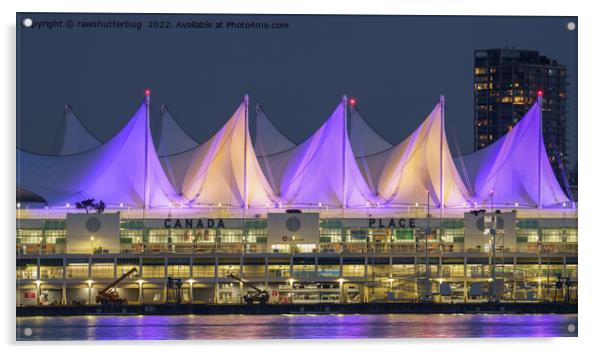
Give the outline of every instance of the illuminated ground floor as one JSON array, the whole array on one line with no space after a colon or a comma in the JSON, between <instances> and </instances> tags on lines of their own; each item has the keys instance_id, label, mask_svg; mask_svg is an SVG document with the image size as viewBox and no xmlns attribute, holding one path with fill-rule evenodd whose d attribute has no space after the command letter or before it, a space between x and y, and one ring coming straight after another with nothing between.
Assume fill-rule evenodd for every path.
<instances>
[{"instance_id":1,"label":"illuminated ground floor","mask_svg":"<svg viewBox=\"0 0 602 354\"><path fill-rule=\"evenodd\" d=\"M463 302L488 301L494 296L503 301L577 301L577 256L573 254L509 253L496 255L495 261L489 254L458 252L434 252L429 254L428 267L424 254L404 253L369 255L357 253L331 255L313 254L207 254L202 256L189 254L155 255L128 255L122 254L17 256L17 306L73 304L95 304L97 293L134 267L137 271L114 287L120 297L131 303L162 303L180 300L187 303L241 303L244 294L265 290L270 294L269 303L344 303L402 301L418 301L429 293L435 302ZM169 278L182 280L179 294L170 284ZM243 279L244 283L231 279L227 274L235 274ZM495 282L492 271L495 262Z\"/></svg>"}]
</instances>

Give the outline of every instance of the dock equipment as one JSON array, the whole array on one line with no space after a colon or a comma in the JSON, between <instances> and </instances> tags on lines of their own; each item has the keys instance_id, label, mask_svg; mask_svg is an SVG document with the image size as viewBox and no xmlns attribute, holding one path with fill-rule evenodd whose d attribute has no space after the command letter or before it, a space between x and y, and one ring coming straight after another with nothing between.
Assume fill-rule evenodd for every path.
<instances>
[{"instance_id":1,"label":"dock equipment","mask_svg":"<svg viewBox=\"0 0 602 354\"><path fill-rule=\"evenodd\" d=\"M239 281L242 285L246 284L254 290L254 292L249 292L243 296L243 301L250 305L255 303L266 304L269 300L270 296L268 292L265 290L260 289L250 283L245 281L239 277L231 273L226 276L233 279Z\"/></svg>"},{"instance_id":2,"label":"dock equipment","mask_svg":"<svg viewBox=\"0 0 602 354\"><path fill-rule=\"evenodd\" d=\"M183 299L183 295L182 291L183 283L181 278L167 277L167 291L166 302L172 302L177 304L181 304Z\"/></svg>"},{"instance_id":3,"label":"dock equipment","mask_svg":"<svg viewBox=\"0 0 602 354\"><path fill-rule=\"evenodd\" d=\"M105 305L118 305L127 304L127 300L119 297L119 295L115 289L116 285L137 271L138 270L134 267L100 291L96 297L96 302Z\"/></svg>"}]
</instances>

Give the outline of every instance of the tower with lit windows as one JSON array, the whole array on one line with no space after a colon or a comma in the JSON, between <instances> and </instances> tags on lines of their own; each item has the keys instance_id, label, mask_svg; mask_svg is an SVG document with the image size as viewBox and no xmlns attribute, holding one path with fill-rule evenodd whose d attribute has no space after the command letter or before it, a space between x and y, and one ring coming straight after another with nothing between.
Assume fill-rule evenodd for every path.
<instances>
[{"instance_id":1,"label":"tower with lit windows","mask_svg":"<svg viewBox=\"0 0 602 354\"><path fill-rule=\"evenodd\" d=\"M542 95L543 134L547 153L556 175L564 189L562 168L568 175L567 136L567 72L565 66L533 50L501 49L488 49L474 51L474 149L479 150L495 142L514 127L537 99L538 94Z\"/></svg>"}]
</instances>

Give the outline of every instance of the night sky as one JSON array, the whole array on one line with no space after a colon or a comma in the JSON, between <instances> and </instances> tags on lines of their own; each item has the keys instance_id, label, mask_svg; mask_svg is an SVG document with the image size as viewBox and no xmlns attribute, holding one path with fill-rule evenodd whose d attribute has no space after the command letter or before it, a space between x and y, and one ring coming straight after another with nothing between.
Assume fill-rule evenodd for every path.
<instances>
[{"instance_id":1,"label":"night sky","mask_svg":"<svg viewBox=\"0 0 602 354\"><path fill-rule=\"evenodd\" d=\"M379 16L181 15L149 15L17 14L17 48L18 146L40 153L50 152L56 141L65 103L70 103L79 118L100 140L105 141L121 129L140 104L145 87L152 88L152 119L156 126L160 103L166 103L177 121L196 140L202 142L216 132L230 117L246 93L250 94L252 108L259 102L272 120L293 142L300 143L315 131L336 107L343 93L357 97L359 110L374 129L391 143L397 143L413 131L432 109L441 93L446 96L446 119L448 139L453 153L455 135L463 153L473 149L473 50L504 47L537 50L567 66L569 78L569 138L573 141L569 159L576 163L577 49L577 31L567 31L566 24L577 19L566 17L447 17ZM148 20L169 21L173 28L179 21L287 22L288 29L147 29ZM44 29L24 28L19 24L25 16L37 21L52 20L74 21L107 20L142 22L142 29L84 29L66 28ZM255 126L252 113L251 130Z\"/></svg>"}]
</instances>

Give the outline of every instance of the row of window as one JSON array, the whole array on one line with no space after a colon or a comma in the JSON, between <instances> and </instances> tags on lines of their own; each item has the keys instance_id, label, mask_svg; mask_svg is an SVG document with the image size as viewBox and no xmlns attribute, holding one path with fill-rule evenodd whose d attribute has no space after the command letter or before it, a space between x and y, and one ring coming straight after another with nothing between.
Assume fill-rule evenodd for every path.
<instances>
[{"instance_id":1,"label":"row of window","mask_svg":"<svg viewBox=\"0 0 602 354\"><path fill-rule=\"evenodd\" d=\"M347 265L326 265L305 264L301 265L267 265L243 265L241 270L239 265L204 265L146 265L142 265L142 278L153 278L176 277L186 279L191 278L212 278L216 276L224 278L231 273L241 275L250 278L277 277L287 278L320 277L400 277L426 274L426 268L425 264L413 265L402 264L384 265L361 264ZM111 279L121 276L136 265L93 264L89 269L87 264L72 264L65 267L41 266L39 270L39 275L36 267L32 265L17 268L17 279L41 279L45 280L58 279ZM537 280L543 277L569 276L577 279L577 265L571 264L546 263L543 258L540 264L535 265L521 264L498 264L495 271L499 274L510 274L514 279ZM487 264L447 265L429 264L430 275L434 277L449 278L460 278L491 277L491 266ZM135 273L128 278L139 278L141 274Z\"/></svg>"}]
</instances>

